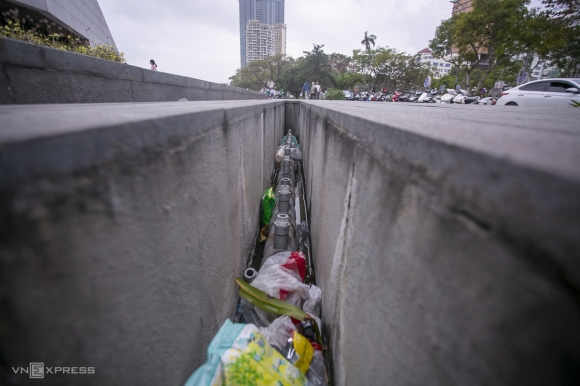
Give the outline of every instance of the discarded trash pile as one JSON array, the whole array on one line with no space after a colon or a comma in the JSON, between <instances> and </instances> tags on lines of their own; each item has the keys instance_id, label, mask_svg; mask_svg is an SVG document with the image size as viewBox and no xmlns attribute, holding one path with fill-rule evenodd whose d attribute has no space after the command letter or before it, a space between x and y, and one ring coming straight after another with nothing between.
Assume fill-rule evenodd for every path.
<instances>
[{"instance_id":1,"label":"discarded trash pile","mask_svg":"<svg viewBox=\"0 0 580 386\"><path fill-rule=\"evenodd\" d=\"M272 180L272 187L266 190L262 198L261 229L258 247L263 247L262 259L252 259L253 266L244 271L244 280L236 278L241 299L236 312L236 324L227 319L210 344L207 353L207 362L196 371L187 381L186 386L203 385L309 385L320 386L328 384L322 342L320 313L321 289L313 284L314 273L310 259L308 225L306 217L301 166L302 153L296 138L289 132L276 152L276 167Z\"/></svg>"}]
</instances>

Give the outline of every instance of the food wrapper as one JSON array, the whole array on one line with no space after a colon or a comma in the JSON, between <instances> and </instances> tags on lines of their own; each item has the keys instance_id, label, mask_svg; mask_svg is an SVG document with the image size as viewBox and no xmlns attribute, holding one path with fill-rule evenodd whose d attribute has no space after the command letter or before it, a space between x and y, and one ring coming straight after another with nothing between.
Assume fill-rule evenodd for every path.
<instances>
[{"instance_id":1,"label":"food wrapper","mask_svg":"<svg viewBox=\"0 0 580 386\"><path fill-rule=\"evenodd\" d=\"M265 386L270 385L293 386L308 385L305 375L287 359L267 343L266 339L261 335L257 327L251 324L234 324L229 319L224 324L209 345L207 362L203 365L190 377L185 386L235 386L250 385Z\"/></svg>"},{"instance_id":2,"label":"food wrapper","mask_svg":"<svg viewBox=\"0 0 580 386\"><path fill-rule=\"evenodd\" d=\"M287 344L283 352L284 356L289 360L304 374L306 374L309 368L314 352L313 346L306 338L296 331L292 331L292 335Z\"/></svg>"}]
</instances>

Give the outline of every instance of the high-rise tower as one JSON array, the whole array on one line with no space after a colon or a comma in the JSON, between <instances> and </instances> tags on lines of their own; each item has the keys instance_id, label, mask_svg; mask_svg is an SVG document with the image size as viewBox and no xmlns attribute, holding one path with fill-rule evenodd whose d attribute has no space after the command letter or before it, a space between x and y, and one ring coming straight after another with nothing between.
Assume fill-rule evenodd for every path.
<instances>
[{"instance_id":1,"label":"high-rise tower","mask_svg":"<svg viewBox=\"0 0 580 386\"><path fill-rule=\"evenodd\" d=\"M247 25L250 20L258 20L260 23L272 25L281 23L284 24L284 10L285 0L239 0L240 20L240 49L241 65L243 68L246 64L246 29Z\"/></svg>"}]
</instances>

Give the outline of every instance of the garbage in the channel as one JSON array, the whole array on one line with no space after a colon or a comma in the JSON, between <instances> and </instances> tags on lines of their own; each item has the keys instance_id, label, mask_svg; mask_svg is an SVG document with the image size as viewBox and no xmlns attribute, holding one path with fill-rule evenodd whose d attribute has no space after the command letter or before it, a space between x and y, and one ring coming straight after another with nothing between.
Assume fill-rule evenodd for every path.
<instances>
[{"instance_id":1,"label":"garbage in the channel","mask_svg":"<svg viewBox=\"0 0 580 386\"><path fill-rule=\"evenodd\" d=\"M302 176L302 153L296 137L290 131L283 139L275 154L276 165L270 187L264 191L261 204L260 229L249 266L244 272L243 279L236 279L239 289L240 301L236 310L235 323L227 319L210 344L207 353L207 361L187 381L186 386L233 385L308 385L321 386L328 385L324 346L321 331L320 311L322 292L314 283L314 273L310 252L308 220L305 208L304 188Z\"/></svg>"}]
</instances>

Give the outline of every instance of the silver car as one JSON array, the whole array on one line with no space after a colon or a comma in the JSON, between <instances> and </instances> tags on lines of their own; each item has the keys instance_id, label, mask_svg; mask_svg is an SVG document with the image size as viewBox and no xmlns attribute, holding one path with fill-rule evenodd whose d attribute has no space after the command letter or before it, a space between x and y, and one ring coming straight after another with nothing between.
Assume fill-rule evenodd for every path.
<instances>
[{"instance_id":1,"label":"silver car","mask_svg":"<svg viewBox=\"0 0 580 386\"><path fill-rule=\"evenodd\" d=\"M574 78L559 78L555 79L546 79L530 82L510 89L503 92L495 104L500 105L534 107L547 107L566 106L570 105L572 101L576 101L580 103L580 79Z\"/></svg>"}]
</instances>

